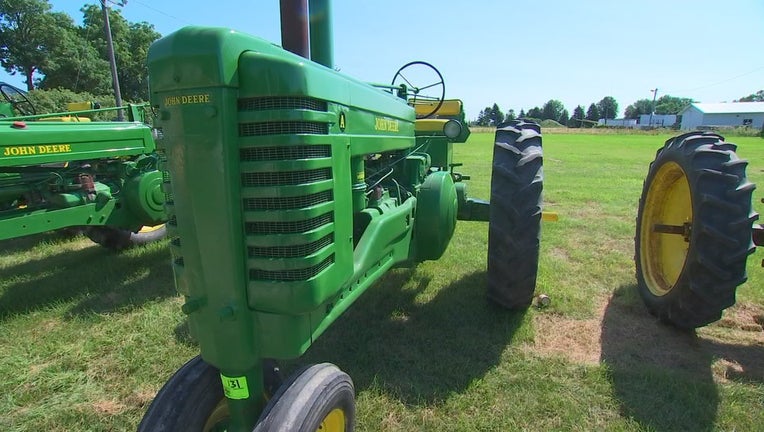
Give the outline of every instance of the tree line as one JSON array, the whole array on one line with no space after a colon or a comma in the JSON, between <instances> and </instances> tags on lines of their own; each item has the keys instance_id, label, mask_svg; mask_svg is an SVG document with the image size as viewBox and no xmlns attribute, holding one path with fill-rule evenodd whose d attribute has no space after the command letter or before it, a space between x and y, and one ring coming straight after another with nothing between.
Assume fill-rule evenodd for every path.
<instances>
[{"instance_id":1,"label":"tree line","mask_svg":"<svg viewBox=\"0 0 764 432\"><path fill-rule=\"evenodd\" d=\"M576 106L571 116L561 101L554 99L549 100L541 107L533 107L526 112L523 108L518 114L511 108L505 115L496 103L480 111L475 124L479 126L494 126L506 121L522 118L538 121L551 120L568 127L583 127L595 124L602 118L611 119L615 118L618 112L618 102L611 96L606 96L598 102L591 103L586 111L582 105Z\"/></svg>"},{"instance_id":2,"label":"tree line","mask_svg":"<svg viewBox=\"0 0 764 432\"><path fill-rule=\"evenodd\" d=\"M62 12L53 12L48 0L0 0L0 65L11 75L22 74L28 90L61 88L79 92L86 91L95 95L106 95L112 92L112 85L102 10L99 5L87 4L80 9L83 15L83 24L78 26L70 16ZM146 59L149 46L161 36L152 25L145 22L131 23L121 16L119 10L110 8L109 15L119 81L122 95L126 100L139 101L148 100L148 75Z\"/></svg>"},{"instance_id":3,"label":"tree line","mask_svg":"<svg viewBox=\"0 0 764 432\"><path fill-rule=\"evenodd\" d=\"M551 99L540 108L535 106L527 111L522 109L517 114L513 108L504 114L496 103L480 111L474 124L480 126L495 126L506 121L522 118L536 121L553 120L566 127L592 127L601 119L616 119L619 104L612 96L606 96L598 102L591 103L586 111L582 105L576 105L571 116L560 100ZM687 106L695 101L691 98L664 95L654 101L650 99L640 99L629 105L625 109L624 119L638 119L640 115L644 115L653 113L658 115L671 114L677 115ZM759 102L764 101L764 89L757 92L741 98L735 102Z\"/></svg>"}]
</instances>

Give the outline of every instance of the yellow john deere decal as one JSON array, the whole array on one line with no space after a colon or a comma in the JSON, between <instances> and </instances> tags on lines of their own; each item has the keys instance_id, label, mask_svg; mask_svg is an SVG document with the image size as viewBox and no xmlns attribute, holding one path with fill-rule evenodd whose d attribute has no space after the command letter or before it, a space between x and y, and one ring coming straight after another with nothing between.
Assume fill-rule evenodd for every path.
<instances>
[{"instance_id":1,"label":"yellow john deere decal","mask_svg":"<svg viewBox=\"0 0 764 432\"><path fill-rule=\"evenodd\" d=\"M17 146L5 147L2 154L4 156L15 156L38 155L44 154L67 153L72 152L71 145L69 144L56 144L52 145Z\"/></svg>"},{"instance_id":2,"label":"yellow john deere decal","mask_svg":"<svg viewBox=\"0 0 764 432\"><path fill-rule=\"evenodd\" d=\"M398 132L399 130L399 121L394 119L390 119L381 117L375 117L375 130L379 131L383 131Z\"/></svg>"},{"instance_id":3,"label":"yellow john deere decal","mask_svg":"<svg viewBox=\"0 0 764 432\"><path fill-rule=\"evenodd\" d=\"M181 105L188 104L195 104L210 103L210 94L196 94L194 95L172 96L167 96L164 100L165 106Z\"/></svg>"}]
</instances>

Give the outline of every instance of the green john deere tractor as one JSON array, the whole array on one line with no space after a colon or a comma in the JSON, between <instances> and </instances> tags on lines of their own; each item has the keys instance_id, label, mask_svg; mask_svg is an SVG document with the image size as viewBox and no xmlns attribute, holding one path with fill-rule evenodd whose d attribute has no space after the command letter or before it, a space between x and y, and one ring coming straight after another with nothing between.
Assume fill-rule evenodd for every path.
<instances>
[{"instance_id":1,"label":"green john deere tractor","mask_svg":"<svg viewBox=\"0 0 764 432\"><path fill-rule=\"evenodd\" d=\"M158 159L151 127L146 124L146 106L131 105L126 108L129 118L127 122L97 122L90 119L93 114L114 112L114 108L84 110L82 104L73 104L80 110L50 114L37 114L34 106L21 90L0 82L0 240L8 239L53 230L76 228L101 245L116 250L162 238L165 233L164 193L160 190L164 175L157 169Z\"/></svg>"},{"instance_id":2,"label":"green john deere tractor","mask_svg":"<svg viewBox=\"0 0 764 432\"><path fill-rule=\"evenodd\" d=\"M158 393L139 426L139 431L351 431L354 426L354 388L350 377L331 364L309 365L282 381L274 366L278 360L297 358L374 282L392 268L440 258L450 241L457 219L489 221L488 293L491 299L508 308L527 308L532 301L538 265L542 183L541 131L536 124L517 121L500 126L496 133L491 203L468 198L464 179L452 157L453 144L466 142L469 133L461 100L445 100L445 85L439 72L426 62L412 62L401 68L387 85L369 85L334 70L327 0L310 1L310 20L304 2L281 0L283 49L265 40L224 28L186 27L153 43L149 53L151 104L158 111L159 146L167 155L168 232L177 289L185 300L182 309L202 353L177 371Z\"/></svg>"},{"instance_id":3,"label":"green john deere tractor","mask_svg":"<svg viewBox=\"0 0 764 432\"><path fill-rule=\"evenodd\" d=\"M669 139L657 152L656 158L650 165L640 201L636 225L635 256L638 290L649 311L663 321L684 329L691 329L703 326L718 320L724 310L734 304L737 287L746 281L746 264L748 256L754 252L756 246L764 245L764 231L760 225L753 223L759 218L750 205L755 185L748 181L746 174L747 161L738 158L735 145L724 141L722 135L706 132L691 132Z\"/></svg>"}]
</instances>

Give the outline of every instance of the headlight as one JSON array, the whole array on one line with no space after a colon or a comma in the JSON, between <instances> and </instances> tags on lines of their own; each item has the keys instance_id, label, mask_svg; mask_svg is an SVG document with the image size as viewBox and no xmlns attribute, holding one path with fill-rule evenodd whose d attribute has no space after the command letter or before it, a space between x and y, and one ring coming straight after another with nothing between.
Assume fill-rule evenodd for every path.
<instances>
[{"instance_id":1,"label":"headlight","mask_svg":"<svg viewBox=\"0 0 764 432\"><path fill-rule=\"evenodd\" d=\"M461 135L462 129L460 122L454 120L450 120L446 122L443 128L443 132L445 136L451 139L454 139Z\"/></svg>"}]
</instances>

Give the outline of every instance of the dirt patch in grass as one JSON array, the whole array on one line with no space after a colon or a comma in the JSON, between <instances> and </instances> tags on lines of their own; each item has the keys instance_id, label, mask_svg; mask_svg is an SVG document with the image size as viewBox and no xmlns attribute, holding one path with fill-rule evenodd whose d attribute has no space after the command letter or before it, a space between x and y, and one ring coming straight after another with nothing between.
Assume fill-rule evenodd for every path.
<instances>
[{"instance_id":1,"label":"dirt patch in grass","mask_svg":"<svg viewBox=\"0 0 764 432\"><path fill-rule=\"evenodd\" d=\"M124 405L118 402L110 400L105 400L101 401L97 401L92 404L92 408L95 412L103 414L112 415L119 414L125 409Z\"/></svg>"},{"instance_id":2,"label":"dirt patch in grass","mask_svg":"<svg viewBox=\"0 0 764 432\"><path fill-rule=\"evenodd\" d=\"M764 326L764 308L760 306L752 304L741 304L726 311L723 318L715 324L716 326L729 329L740 330L754 334L763 332L762 324Z\"/></svg>"},{"instance_id":3,"label":"dirt patch in grass","mask_svg":"<svg viewBox=\"0 0 764 432\"><path fill-rule=\"evenodd\" d=\"M141 407L148 406L153 400L156 395L156 391L144 390L134 392L127 396L125 400L128 405L133 406Z\"/></svg>"},{"instance_id":4,"label":"dirt patch in grass","mask_svg":"<svg viewBox=\"0 0 764 432\"><path fill-rule=\"evenodd\" d=\"M582 320L568 318L554 313L539 313L534 317L535 329L535 339L532 350L543 356L563 356L573 362L587 364L599 364L601 349L599 338L605 301L598 308L594 318Z\"/></svg>"},{"instance_id":5,"label":"dirt patch in grass","mask_svg":"<svg viewBox=\"0 0 764 432\"><path fill-rule=\"evenodd\" d=\"M682 331L664 324L649 314L643 306L623 298L617 293L599 300L594 316L588 319L573 319L553 313L540 312L534 317L536 332L534 344L527 348L534 354L544 356L560 356L576 363L594 365L604 363L617 368L627 368L639 365L649 365L705 374L712 373L714 380L720 382L735 380L764 382L764 334L761 323L764 316L764 307L752 304L739 304L725 312L723 320L695 331Z\"/></svg>"},{"instance_id":6,"label":"dirt patch in grass","mask_svg":"<svg viewBox=\"0 0 764 432\"><path fill-rule=\"evenodd\" d=\"M554 259L558 261L565 262L570 262L570 257L566 249L557 247L553 247L548 251L547 255Z\"/></svg>"}]
</instances>

